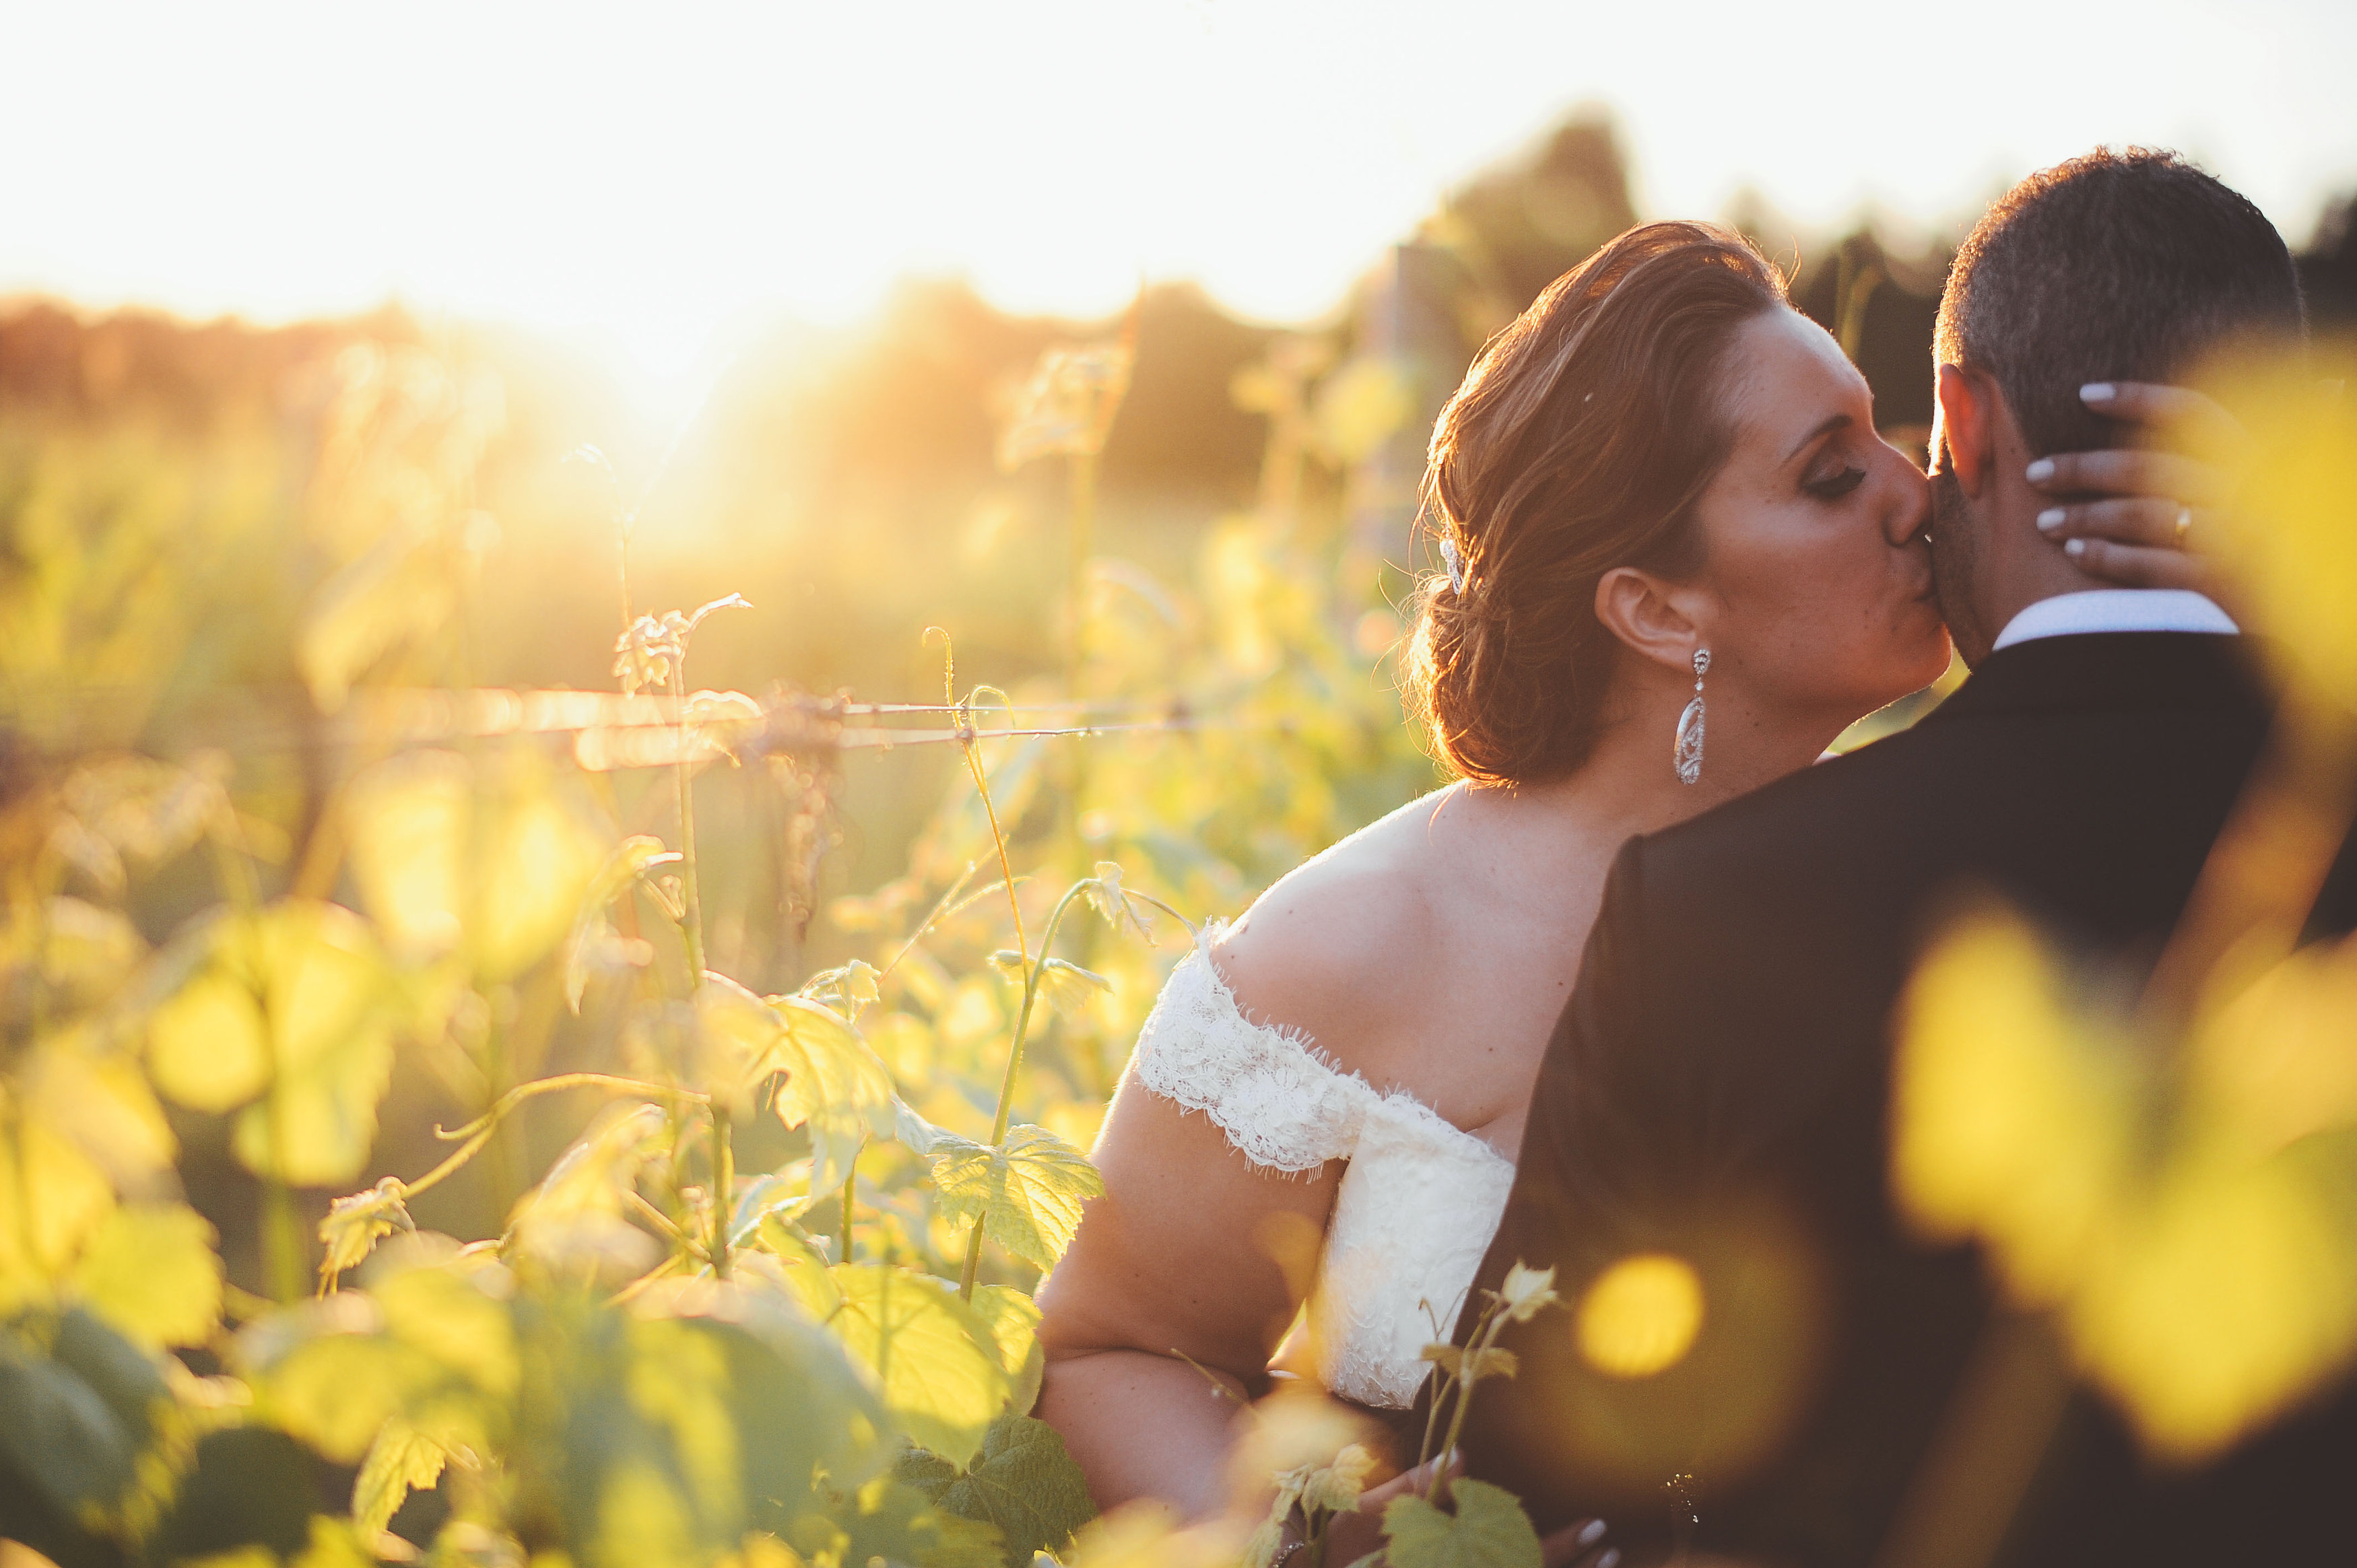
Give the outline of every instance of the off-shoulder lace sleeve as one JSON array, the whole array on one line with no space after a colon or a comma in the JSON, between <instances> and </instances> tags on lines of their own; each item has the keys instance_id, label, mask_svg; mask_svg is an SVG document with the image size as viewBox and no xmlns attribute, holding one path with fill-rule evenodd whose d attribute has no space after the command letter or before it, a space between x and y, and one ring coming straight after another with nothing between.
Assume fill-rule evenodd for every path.
<instances>
[{"instance_id":1,"label":"off-shoulder lace sleeve","mask_svg":"<svg viewBox=\"0 0 2357 1568\"><path fill-rule=\"evenodd\" d=\"M1195 950L1176 966L1141 1031L1135 1055L1135 1070L1146 1087L1182 1106L1209 1115L1237 1149L1256 1164L1287 1172L1304 1172L1351 1154L1376 1093L1364 1081L1329 1064L1296 1032L1246 1019L1211 961L1208 948L1222 928L1217 922L1205 927Z\"/></svg>"}]
</instances>

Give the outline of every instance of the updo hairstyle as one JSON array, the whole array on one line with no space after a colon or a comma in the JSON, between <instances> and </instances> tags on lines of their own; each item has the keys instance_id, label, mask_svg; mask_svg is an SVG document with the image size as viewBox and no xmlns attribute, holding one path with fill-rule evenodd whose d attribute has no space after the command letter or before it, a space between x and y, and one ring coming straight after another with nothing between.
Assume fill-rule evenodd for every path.
<instances>
[{"instance_id":1,"label":"updo hairstyle","mask_svg":"<svg viewBox=\"0 0 2357 1568\"><path fill-rule=\"evenodd\" d=\"M1702 542L1692 512L1729 451L1734 434L1721 397L1728 344L1746 321L1789 304L1784 278L1743 238L1711 224L1673 220L1631 228L1556 281L1487 345L1438 418L1431 442L1421 512L1462 586L1442 575L1423 585L1405 672L1407 704L1442 757L1460 774L1487 782L1538 782L1568 775L1591 752L1615 642L1593 612L1598 582L1611 568L1632 565L1680 578L1701 568Z\"/></svg>"}]
</instances>

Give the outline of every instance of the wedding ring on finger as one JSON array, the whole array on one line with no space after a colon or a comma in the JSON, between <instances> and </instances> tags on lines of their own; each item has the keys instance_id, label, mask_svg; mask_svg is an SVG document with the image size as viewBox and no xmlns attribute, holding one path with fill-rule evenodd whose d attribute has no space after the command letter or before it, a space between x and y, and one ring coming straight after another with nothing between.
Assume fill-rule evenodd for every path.
<instances>
[{"instance_id":1,"label":"wedding ring on finger","mask_svg":"<svg viewBox=\"0 0 2357 1568\"><path fill-rule=\"evenodd\" d=\"M2174 523L2171 542L2173 547L2181 552L2188 549L2188 538L2193 521L2193 510L2189 506L2179 506Z\"/></svg>"}]
</instances>

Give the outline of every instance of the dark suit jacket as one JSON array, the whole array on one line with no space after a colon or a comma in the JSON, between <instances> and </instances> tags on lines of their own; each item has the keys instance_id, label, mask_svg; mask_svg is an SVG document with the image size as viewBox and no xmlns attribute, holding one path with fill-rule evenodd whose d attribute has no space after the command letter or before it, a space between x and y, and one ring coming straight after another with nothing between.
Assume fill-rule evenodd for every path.
<instances>
[{"instance_id":1,"label":"dark suit jacket","mask_svg":"<svg viewBox=\"0 0 2357 1568\"><path fill-rule=\"evenodd\" d=\"M1543 1530L1601 1513L1635 1560L1665 1545L1674 1514L1697 1546L1775 1562L1863 1564L1875 1557L1967 1364L1994 1322L1986 1270L1970 1249L1925 1247L1909 1236L1889 1202L1888 1090L1891 1011L1927 936L1971 889L1996 893L2136 985L2158 954L2263 741L2267 712L2233 638L2147 632L2038 639L1996 653L1917 727L1625 846L1613 868L1579 982L1544 1059L1510 1204L1478 1283L1493 1288L1514 1260L1556 1266L1566 1302L1612 1260L1658 1250L1699 1265L1706 1312L1695 1348L1670 1371L1636 1380L1598 1376L1574 1348L1573 1317L1554 1310L1508 1333L1523 1375L1480 1385L1464 1444L1469 1471L1521 1494ZM2334 1393L2199 1477L2148 1472L2115 1413L2084 1392L2072 1398L2000 1556L2010 1563L2357 1562L2357 1406ZM2317 910L2319 927L2345 930L2356 913L2345 854Z\"/></svg>"}]
</instances>

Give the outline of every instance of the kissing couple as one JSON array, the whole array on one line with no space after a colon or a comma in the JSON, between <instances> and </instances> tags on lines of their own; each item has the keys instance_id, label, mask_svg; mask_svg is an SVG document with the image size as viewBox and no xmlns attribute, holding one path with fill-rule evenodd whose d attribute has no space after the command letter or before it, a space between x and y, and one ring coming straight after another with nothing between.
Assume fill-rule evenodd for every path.
<instances>
[{"instance_id":1,"label":"kissing couple","mask_svg":"<svg viewBox=\"0 0 2357 1568\"><path fill-rule=\"evenodd\" d=\"M1920 950L1960 895L1992 892L2131 974L2152 964L2259 752L2269 712L2200 553L2223 480L2147 435L2204 401L2170 384L2231 342L2301 338L2306 313L2287 246L2251 202L2169 153L2101 150L2024 179L1983 218L1957 254L1939 308L1931 476L1877 435L1867 384L1752 246L1713 225L1661 221L1629 231L1554 284L1480 355L1433 433L1426 508L1446 569L1425 583L1405 664L1411 711L1459 779L1302 865L1178 964L1145 1026L1093 1155L1107 1185L1039 1296L1049 1363L1039 1414L1059 1428L1102 1507L1156 1497L1197 1518L1222 1506L1238 1407L1293 1375L1378 1413L1415 1412L1435 1340L1459 1338L1514 1262L1552 1269L1566 1301L1632 1253L1684 1257L1698 1284L1699 1337L1670 1374L1615 1380L1585 1364L1560 1311L1508 1330L1521 1375L1483 1384L1453 1464L1520 1497L1558 1564L1708 1553L1756 1563L1861 1565L1887 1559L1912 1487L1974 1391L2009 1316L1974 1251L1913 1237L1889 1190L1892 1015ZM2330 1500L2357 1477L2357 1400L2330 1395L2199 1470L2149 1468L2118 1412L2082 1393L2024 1466L2026 1506L1986 1542L2010 1563L2357 1563L2357 1510ZM1823 754L1856 719L1939 679L1954 650L1972 674L1921 724L1842 757ZM1378 1508L1422 1476L1375 1487L1323 1543L1329 1568L1380 1548ZM2357 924L2357 875L2344 852L2311 923L2334 933ZM1270 1238L1320 1235L1314 1290Z\"/></svg>"}]
</instances>

